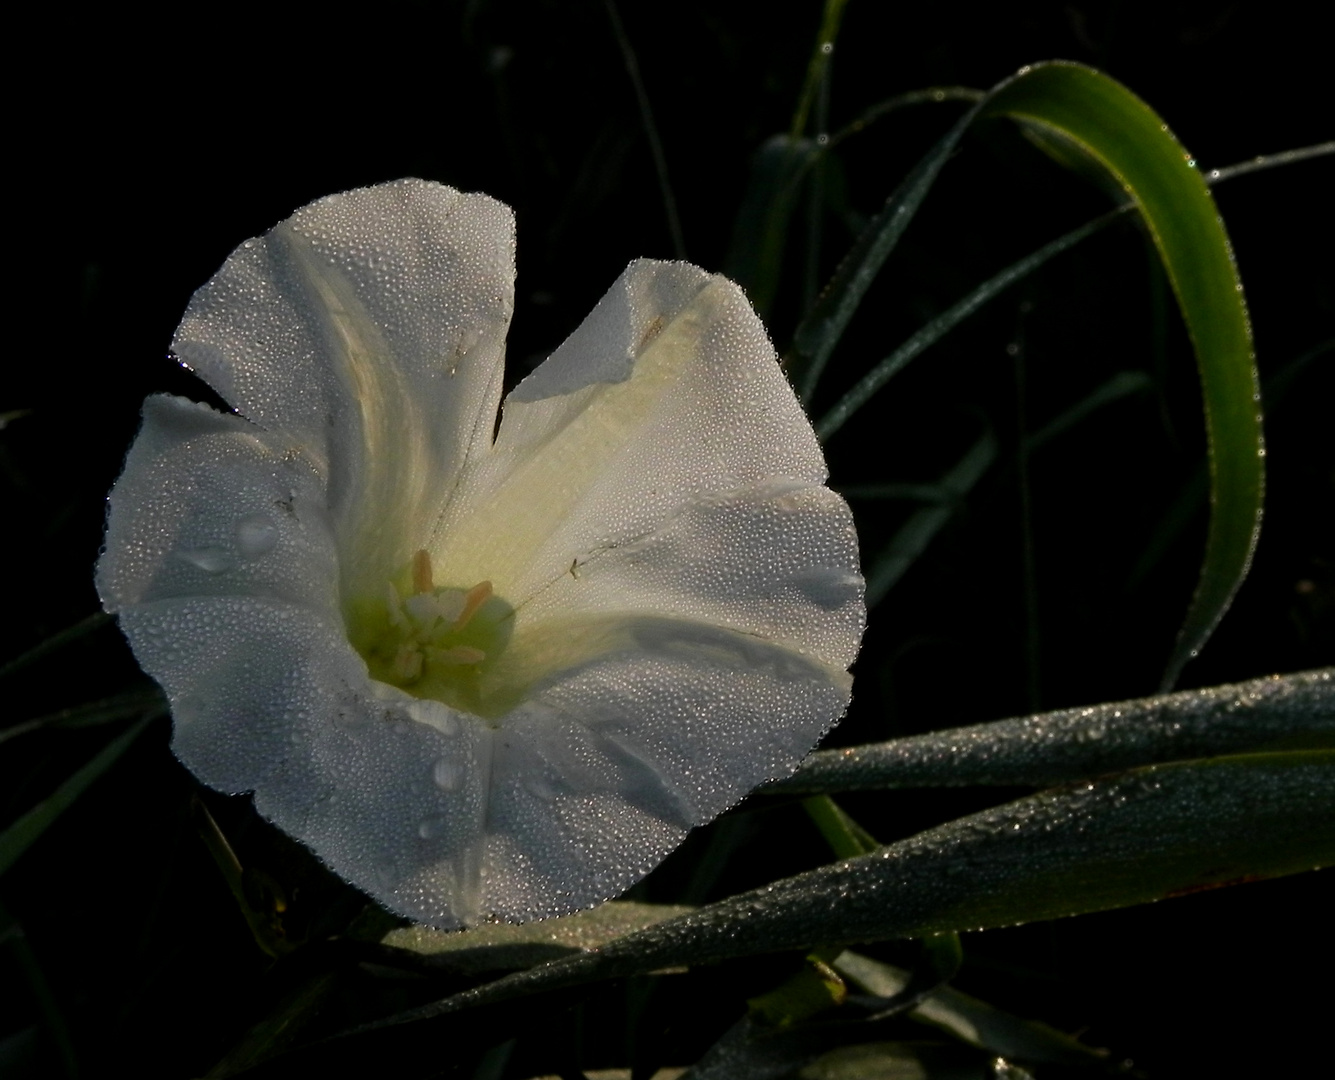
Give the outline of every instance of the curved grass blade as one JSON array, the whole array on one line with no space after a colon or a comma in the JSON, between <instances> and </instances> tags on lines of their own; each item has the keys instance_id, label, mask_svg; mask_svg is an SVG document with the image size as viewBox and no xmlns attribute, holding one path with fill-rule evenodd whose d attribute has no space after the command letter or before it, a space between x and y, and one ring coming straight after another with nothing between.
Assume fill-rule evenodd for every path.
<instances>
[{"instance_id":1,"label":"curved grass blade","mask_svg":"<svg viewBox=\"0 0 1335 1080\"><path fill-rule=\"evenodd\" d=\"M891 354L875 366L835 403L813 426L822 442L830 437L887 382L913 359L996 296L1052 258L1106 227L1122 216L1123 209L1119 207L1061 236L1007 267L980 285L968 295L926 323ZM813 366L807 370L813 387L820 370Z\"/></svg>"},{"instance_id":2,"label":"curved grass blade","mask_svg":"<svg viewBox=\"0 0 1335 1080\"><path fill-rule=\"evenodd\" d=\"M980 103L971 108L919 162L887 200L883 208L859 236L816 303L797 328L784 363L802 401L807 404L835 346L870 285L917 212L939 172L984 104Z\"/></svg>"},{"instance_id":3,"label":"curved grass blade","mask_svg":"<svg viewBox=\"0 0 1335 1080\"><path fill-rule=\"evenodd\" d=\"M910 361L953 329L986 303L1054 257L1105 228L1135 208L1133 204L1127 203L1059 237L1007 267L919 329L897 349L856 383L814 426L823 440L830 437L878 390ZM1203 179L1211 187L1232 178L1335 153L1335 141L1259 157L1249 161L1209 171ZM821 371L803 366L808 360L798 350L787 358L792 370L805 370L809 382L807 400ZM820 369L837 341L837 336L829 341ZM839 286L839 275L826 289L827 294L833 293ZM822 302L828 305L831 301L823 297Z\"/></svg>"},{"instance_id":4,"label":"curved grass blade","mask_svg":"<svg viewBox=\"0 0 1335 1080\"><path fill-rule=\"evenodd\" d=\"M1211 515L1205 555L1197 588L1160 686L1169 689L1218 624L1250 566L1260 525L1264 471L1259 396L1249 321L1227 235L1206 182L1190 157L1149 106L1119 83L1085 66L1055 61L1029 68L996 89L982 108L982 114L1010 117L1077 146L1099 165L1137 207L1162 260L1182 312L1196 355L1204 403L1211 467Z\"/></svg>"},{"instance_id":5,"label":"curved grass blade","mask_svg":"<svg viewBox=\"0 0 1335 1080\"><path fill-rule=\"evenodd\" d=\"M676 259L686 260L686 247L675 198L668 174L666 158L645 87L640 72L637 57L619 16L614 0L604 0L604 5L615 37L622 54L623 61L634 91L644 130L653 159L666 219Z\"/></svg>"},{"instance_id":6,"label":"curved grass blade","mask_svg":"<svg viewBox=\"0 0 1335 1080\"><path fill-rule=\"evenodd\" d=\"M944 1031L963 1042L1005 1058L1035 1064L1088 1066L1106 1063L1107 1052L1087 1045L1042 1023L1021 1018L948 986L943 986L933 992L907 1013L909 1018ZM909 986L912 973L851 951L844 951L832 963L832 967L847 980L866 993L885 999L894 999Z\"/></svg>"},{"instance_id":7,"label":"curved grass blade","mask_svg":"<svg viewBox=\"0 0 1335 1080\"><path fill-rule=\"evenodd\" d=\"M940 480L938 486L947 493L947 500L917 510L897 532L890 542L877 556L867 574L866 601L868 609L880 602L957 511L960 503L978 482L995 460L997 449L994 436L988 430Z\"/></svg>"},{"instance_id":8,"label":"curved grass blade","mask_svg":"<svg viewBox=\"0 0 1335 1080\"><path fill-rule=\"evenodd\" d=\"M750 301L762 317L767 314L777 292L790 220L797 202L802 180L819 150L813 140L777 134L765 142L753 158L747 191L737 217L729 250L724 266L724 273L744 288Z\"/></svg>"},{"instance_id":9,"label":"curved grass blade","mask_svg":"<svg viewBox=\"0 0 1335 1080\"><path fill-rule=\"evenodd\" d=\"M34 663L69 644L111 622L112 616L102 611L98 611L48 638L37 645L0 666L0 680Z\"/></svg>"},{"instance_id":10,"label":"curved grass blade","mask_svg":"<svg viewBox=\"0 0 1335 1080\"><path fill-rule=\"evenodd\" d=\"M87 763L64 781L49 797L35 805L0 833L0 875L4 874L12 865L82 794L87 787L113 765L152 720L153 716L145 716L106 746Z\"/></svg>"},{"instance_id":11,"label":"curved grass blade","mask_svg":"<svg viewBox=\"0 0 1335 1080\"><path fill-rule=\"evenodd\" d=\"M1031 453L1079 423L1086 417L1107 405L1114 403L1130 395L1149 389L1153 382L1145 371L1124 370L1118 372L1080 401L1060 414L1025 440L1025 449Z\"/></svg>"},{"instance_id":12,"label":"curved grass blade","mask_svg":"<svg viewBox=\"0 0 1335 1080\"><path fill-rule=\"evenodd\" d=\"M816 46L809 61L805 82L789 133L794 140L800 139L806 132L807 120L825 77L841 24L844 10L848 0L825 0L821 25L818 32Z\"/></svg>"},{"instance_id":13,"label":"curved grass blade","mask_svg":"<svg viewBox=\"0 0 1335 1080\"><path fill-rule=\"evenodd\" d=\"M981 91L960 87L936 87L899 95L882 102L821 143L807 137L785 133L768 138L753 158L748 186L737 217L723 269L724 274L742 286L756 310L764 317L772 304L779 285L790 224L803 183L819 164L829 161L834 147L868 129L873 123L894 112L911 106L961 101L975 104L986 95ZM791 372L807 359L794 351L787 359ZM811 375L813 386L818 373Z\"/></svg>"},{"instance_id":14,"label":"curved grass blade","mask_svg":"<svg viewBox=\"0 0 1335 1080\"><path fill-rule=\"evenodd\" d=\"M1157 565L1187 526L1208 503L1209 480L1206 462L1202 463L1182 487L1153 532L1142 553L1127 578L1127 589L1137 587ZM1293 382L1316 357L1335 349L1335 339L1328 339L1303 354L1262 381L1262 395L1268 417L1273 420L1286 397ZM1330 147L1335 151L1335 142Z\"/></svg>"},{"instance_id":15,"label":"curved grass blade","mask_svg":"<svg viewBox=\"0 0 1335 1080\"><path fill-rule=\"evenodd\" d=\"M155 687L135 690L17 723L0 731L0 744L19 736L49 728L76 728L105 724L133 716L156 717L168 713L167 702L161 690Z\"/></svg>"},{"instance_id":16,"label":"curved grass blade","mask_svg":"<svg viewBox=\"0 0 1335 1080\"><path fill-rule=\"evenodd\" d=\"M929 787L986 786L1039 786L1074 781L1153 763L1264 750L1335 747L1335 667L1299 674L1059 711L934 732L887 742L812 753L793 776L766 786L765 792L799 793Z\"/></svg>"},{"instance_id":17,"label":"curved grass blade","mask_svg":"<svg viewBox=\"0 0 1335 1080\"><path fill-rule=\"evenodd\" d=\"M826 866L701 909L606 944L600 950L547 964L347 1033L352 1035L395 1027L550 990L683 965L696 965L749 955L1012 925L1142 903L1224 884L1294 873L1335 863L1335 818L1328 811L1335 794L1335 750L1241 756L1154 766L1095 782L1038 794L943 825L868 855Z\"/></svg>"},{"instance_id":18,"label":"curved grass blade","mask_svg":"<svg viewBox=\"0 0 1335 1080\"><path fill-rule=\"evenodd\" d=\"M580 952L597 949L615 939L694 910L693 906L652 904L626 901L611 901L592 909L535 923L483 925L462 931L443 931L417 924L391 929L380 941L384 946L417 954L431 969L462 975L521 969Z\"/></svg>"}]
</instances>

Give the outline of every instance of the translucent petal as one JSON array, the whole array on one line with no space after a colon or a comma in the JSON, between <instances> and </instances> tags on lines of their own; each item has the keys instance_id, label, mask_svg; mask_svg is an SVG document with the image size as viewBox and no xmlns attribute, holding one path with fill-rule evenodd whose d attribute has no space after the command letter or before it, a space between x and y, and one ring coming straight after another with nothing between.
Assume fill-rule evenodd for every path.
<instances>
[{"instance_id":1,"label":"translucent petal","mask_svg":"<svg viewBox=\"0 0 1335 1080\"><path fill-rule=\"evenodd\" d=\"M709 820L763 780L784 773L841 713L848 699L849 677L754 638L665 620L631 618L601 629L624 644L609 652L542 688L494 730L433 702L415 701L388 688L362 710L345 710L339 724L310 724L297 730L281 764L256 794L256 807L277 824L310 843L329 864L396 910L438 926L468 925L489 917L524 920L561 914L614 896L653 868L695 825Z\"/></svg>"},{"instance_id":2,"label":"translucent petal","mask_svg":"<svg viewBox=\"0 0 1335 1080\"><path fill-rule=\"evenodd\" d=\"M328 511L338 540L343 587L352 593L374 590L428 542L453 494L461 465L473 448L490 444L503 370L503 342L513 304L513 218L508 208L493 200L413 179L324 198L302 209L264 236L239 247L214 277L194 295L173 342L174 352L245 416L304 456L326 477ZM385 521L401 522L402 528L383 529Z\"/></svg>"},{"instance_id":3,"label":"translucent petal","mask_svg":"<svg viewBox=\"0 0 1335 1080\"><path fill-rule=\"evenodd\" d=\"M521 610L511 649L522 652L526 631L586 613L639 612L736 630L815 657L831 666L846 668L854 660L864 621L863 582L858 572L856 531L844 499L823 487L772 481L741 490L703 497L682 507L644 535L596 550L529 600Z\"/></svg>"},{"instance_id":4,"label":"translucent petal","mask_svg":"<svg viewBox=\"0 0 1335 1080\"><path fill-rule=\"evenodd\" d=\"M844 712L852 679L845 673L748 635L663 619L631 617L566 630L619 638L623 644L535 690L529 702L506 719L492 771L491 811L488 820L488 908L504 918L522 918L538 898L547 898L548 914L588 905L617 894L657 864L694 825L707 822L765 780L785 774Z\"/></svg>"},{"instance_id":5,"label":"translucent petal","mask_svg":"<svg viewBox=\"0 0 1335 1080\"><path fill-rule=\"evenodd\" d=\"M120 613L121 623L143 668L161 684L171 704L174 722L172 750L205 784L230 793L288 785L288 796L316 804L324 788L303 767L303 789L291 790L288 769L293 758L306 759L305 744L314 732L344 729L365 716L369 696L364 662L349 647L340 622L322 617L308 608L266 598L242 596L205 596L162 600L131 606Z\"/></svg>"},{"instance_id":6,"label":"translucent petal","mask_svg":"<svg viewBox=\"0 0 1335 1080\"><path fill-rule=\"evenodd\" d=\"M763 327L737 285L688 265L639 260L626 271L573 336L508 397L494 451L471 460L464 479L465 495L447 518L432 555L457 576L489 579L517 605L598 551L644 536L692 501L778 479L819 486L827 473L816 439L780 369Z\"/></svg>"},{"instance_id":7,"label":"translucent petal","mask_svg":"<svg viewBox=\"0 0 1335 1080\"><path fill-rule=\"evenodd\" d=\"M105 606L114 613L136 604L171 598L230 595L275 598L310 607L326 618L337 618L337 555L324 508L323 484L306 459L274 447L272 438L244 420L180 398L156 396L146 400L141 431L128 456L124 471L110 497L105 552L98 565L97 584Z\"/></svg>"}]
</instances>

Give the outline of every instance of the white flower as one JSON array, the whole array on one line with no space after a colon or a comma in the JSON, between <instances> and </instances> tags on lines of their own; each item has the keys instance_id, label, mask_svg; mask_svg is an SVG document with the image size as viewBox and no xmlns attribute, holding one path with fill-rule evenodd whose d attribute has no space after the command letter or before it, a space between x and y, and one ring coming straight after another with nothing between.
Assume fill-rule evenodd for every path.
<instances>
[{"instance_id":1,"label":"white flower","mask_svg":"<svg viewBox=\"0 0 1335 1080\"><path fill-rule=\"evenodd\" d=\"M163 685L173 707L175 753L204 782L225 792L254 791L256 809L390 909L438 926L546 917L592 905L621 891L655 866L693 826L708 821L760 783L787 774L846 708L864 613L853 523L844 501L824 487L824 459L760 324L736 285L684 263L633 262L576 332L506 398L500 430L495 423L513 289L513 225L510 210L489 198L410 179L322 199L236 251L189 303L173 351L237 410L230 415L175 397L152 397L111 502L97 585L147 671Z\"/></svg>"}]
</instances>

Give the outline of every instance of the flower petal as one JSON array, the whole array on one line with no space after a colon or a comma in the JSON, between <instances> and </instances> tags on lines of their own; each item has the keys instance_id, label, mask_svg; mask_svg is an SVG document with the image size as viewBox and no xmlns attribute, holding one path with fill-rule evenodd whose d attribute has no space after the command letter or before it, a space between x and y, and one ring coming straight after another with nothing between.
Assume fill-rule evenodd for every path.
<instances>
[{"instance_id":1,"label":"flower petal","mask_svg":"<svg viewBox=\"0 0 1335 1080\"><path fill-rule=\"evenodd\" d=\"M287 785L286 796L314 804L325 787L304 771L304 787L294 791L288 779L277 779L294 756L302 757L311 733L355 723L365 713L368 696L364 662L348 646L339 620L324 619L310 609L267 598L240 596L172 598L133 606L120 613L121 624L142 667L161 684L171 704L173 719L172 750L202 782L228 793L270 789L276 784Z\"/></svg>"},{"instance_id":2,"label":"flower petal","mask_svg":"<svg viewBox=\"0 0 1335 1080\"><path fill-rule=\"evenodd\" d=\"M311 607L326 617L337 617L337 556L323 506L323 483L303 457L274 447L273 440L247 421L180 398L154 395L144 403L143 424L109 500L106 547L97 569L97 587L107 610L115 613L142 603L171 598L228 595L268 597Z\"/></svg>"},{"instance_id":3,"label":"flower petal","mask_svg":"<svg viewBox=\"0 0 1335 1080\"><path fill-rule=\"evenodd\" d=\"M526 602L510 649L522 655L526 633L544 633L543 624L589 613L642 613L735 630L814 657L842 670L854 660L865 616L855 528L846 502L828 489L784 480L708 496L684 506L645 535L596 550Z\"/></svg>"},{"instance_id":4,"label":"flower petal","mask_svg":"<svg viewBox=\"0 0 1335 1080\"><path fill-rule=\"evenodd\" d=\"M329 513L338 542L343 586L348 595L376 591L429 539L451 498L461 465L476 446L490 445L503 368L503 343L513 304L513 220L509 209L494 200L418 180L405 180L324 198L302 209L267 234L243 245L193 298L172 345L175 353L246 417L305 456L327 479ZM411 523L414 528L381 529L385 521Z\"/></svg>"},{"instance_id":5,"label":"flower petal","mask_svg":"<svg viewBox=\"0 0 1335 1080\"><path fill-rule=\"evenodd\" d=\"M504 918L522 918L545 898L548 915L589 905L615 895L644 875L678 844L691 827L709 821L763 781L788 773L847 706L851 682L847 673L749 635L665 619L625 616L588 619L583 627L566 623L575 640L593 638L621 643L536 691L528 703L505 718L492 767L491 809L488 816L487 909Z\"/></svg>"},{"instance_id":6,"label":"flower petal","mask_svg":"<svg viewBox=\"0 0 1335 1080\"><path fill-rule=\"evenodd\" d=\"M650 533L683 506L701 498L779 479L819 486L827 471L810 425L783 376L764 330L738 286L686 264L639 260L626 271L573 336L509 396L494 449L469 461L460 497L443 524L433 558L454 578L489 581L517 607L593 553Z\"/></svg>"}]
</instances>

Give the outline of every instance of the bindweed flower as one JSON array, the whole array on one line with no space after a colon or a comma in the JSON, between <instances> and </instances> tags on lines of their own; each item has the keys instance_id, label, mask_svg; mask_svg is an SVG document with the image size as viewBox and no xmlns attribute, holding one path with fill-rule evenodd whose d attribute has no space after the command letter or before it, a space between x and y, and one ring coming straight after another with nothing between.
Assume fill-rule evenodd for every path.
<instances>
[{"instance_id":1,"label":"bindweed flower","mask_svg":"<svg viewBox=\"0 0 1335 1080\"><path fill-rule=\"evenodd\" d=\"M226 792L253 791L258 812L310 846L335 871L395 911L440 927L552 916L604 901L646 874L696 825L710 820L761 782L787 774L846 708L864 612L853 522L844 501L824 487L824 458L759 322L736 285L685 263L635 261L570 338L508 395L496 426L514 274L512 213L495 200L412 179L325 198L238 249L190 302L172 350L237 410L229 415L177 397L153 396L110 503L98 588L145 667L171 699L174 753L206 784Z\"/></svg>"}]
</instances>

